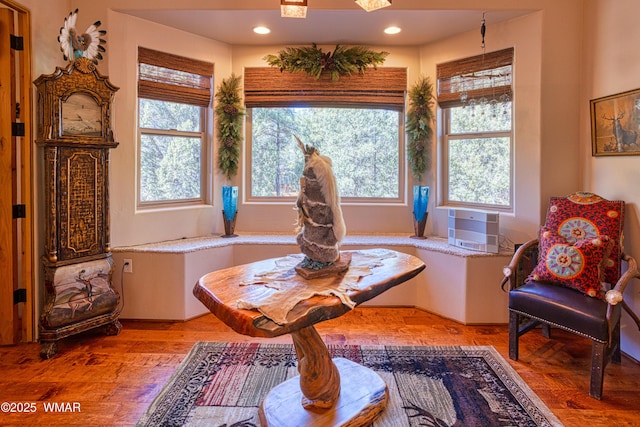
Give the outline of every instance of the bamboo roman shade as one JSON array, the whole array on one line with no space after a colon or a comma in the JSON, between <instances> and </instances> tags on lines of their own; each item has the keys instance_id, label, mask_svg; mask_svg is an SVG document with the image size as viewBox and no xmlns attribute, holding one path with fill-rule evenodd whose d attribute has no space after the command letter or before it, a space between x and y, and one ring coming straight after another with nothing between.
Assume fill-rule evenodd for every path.
<instances>
[{"instance_id":1,"label":"bamboo roman shade","mask_svg":"<svg viewBox=\"0 0 640 427\"><path fill-rule=\"evenodd\" d=\"M191 104L203 107L208 107L211 100L211 84L213 73L213 64L203 61L191 59L142 47L138 47L138 56L139 73L138 78L138 93L139 97L171 102Z\"/></svg>"},{"instance_id":2,"label":"bamboo roman shade","mask_svg":"<svg viewBox=\"0 0 640 427\"><path fill-rule=\"evenodd\" d=\"M364 74L353 74L349 76L342 76L336 81L332 81L328 73L323 73L319 79L301 73L281 72L278 68L268 67L244 68L244 78L245 103L248 108L257 107L305 106L314 105L366 105L383 108L403 110L407 81L407 72L405 68L371 68L366 70Z\"/></svg>"},{"instance_id":3,"label":"bamboo roman shade","mask_svg":"<svg viewBox=\"0 0 640 427\"><path fill-rule=\"evenodd\" d=\"M484 98L490 100L494 99L498 100L506 95L511 99L512 95L512 69L514 53L513 47L501 50L437 65L437 99L441 108L460 106L469 101Z\"/></svg>"}]
</instances>

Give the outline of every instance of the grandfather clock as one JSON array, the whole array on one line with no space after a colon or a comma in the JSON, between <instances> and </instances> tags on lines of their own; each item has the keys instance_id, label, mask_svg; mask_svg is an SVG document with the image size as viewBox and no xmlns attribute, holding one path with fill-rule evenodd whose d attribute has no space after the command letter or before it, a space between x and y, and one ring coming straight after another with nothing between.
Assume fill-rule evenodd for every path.
<instances>
[{"instance_id":1,"label":"grandfather clock","mask_svg":"<svg viewBox=\"0 0 640 427\"><path fill-rule=\"evenodd\" d=\"M95 64L89 59L82 57L70 63L65 69L57 68L53 74L43 75L36 79L38 123L36 142L44 150L45 233L43 262L44 274L44 303L39 325L42 358L48 359L57 353L58 340L91 329L102 326L109 335L117 335L121 328L118 305L120 297L112 285L113 262L111 255L109 231L109 150L117 147L111 128L111 105L114 94L118 89L97 71Z\"/></svg>"}]
</instances>

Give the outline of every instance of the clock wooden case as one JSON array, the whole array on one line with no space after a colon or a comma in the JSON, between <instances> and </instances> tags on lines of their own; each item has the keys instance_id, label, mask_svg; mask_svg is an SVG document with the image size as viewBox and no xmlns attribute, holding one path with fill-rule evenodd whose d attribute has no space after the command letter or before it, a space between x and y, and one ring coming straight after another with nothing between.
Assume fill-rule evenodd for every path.
<instances>
[{"instance_id":1,"label":"clock wooden case","mask_svg":"<svg viewBox=\"0 0 640 427\"><path fill-rule=\"evenodd\" d=\"M111 128L111 106L113 97L118 88L110 83L107 77L100 74L92 61L86 58L78 58L63 69L58 67L53 74L43 75L36 79L38 122L35 142L44 148L45 237L42 261L44 269L44 304L40 319L41 357L50 359L56 352L59 339L104 325L107 334L118 334L121 328L118 305L120 296L112 285L113 262L111 256L109 225L109 150L117 147Z\"/></svg>"}]
</instances>

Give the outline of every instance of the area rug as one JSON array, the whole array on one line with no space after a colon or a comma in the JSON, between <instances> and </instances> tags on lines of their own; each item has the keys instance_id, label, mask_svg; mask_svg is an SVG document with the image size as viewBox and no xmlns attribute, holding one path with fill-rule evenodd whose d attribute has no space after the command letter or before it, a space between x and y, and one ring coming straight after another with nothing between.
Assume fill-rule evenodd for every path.
<instances>
[{"instance_id":1,"label":"area rug","mask_svg":"<svg viewBox=\"0 0 640 427\"><path fill-rule=\"evenodd\" d=\"M562 426L559 421L492 346L368 346L328 346L331 356L345 358L370 368L379 374L388 385L389 401L385 410L373 425L377 427L431 426L476 426L487 427L510 426ZM273 387L298 374L296 354L291 344L226 343L198 342L193 348L174 374L138 422L137 426L191 426L244 427L260 426L257 409L264 397Z\"/></svg>"}]
</instances>

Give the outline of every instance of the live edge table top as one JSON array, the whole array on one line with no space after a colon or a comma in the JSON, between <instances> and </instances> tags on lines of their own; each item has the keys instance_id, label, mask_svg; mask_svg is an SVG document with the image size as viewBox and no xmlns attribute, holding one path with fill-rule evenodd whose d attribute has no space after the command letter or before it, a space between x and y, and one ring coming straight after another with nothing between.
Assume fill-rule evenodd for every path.
<instances>
[{"instance_id":1,"label":"live edge table top","mask_svg":"<svg viewBox=\"0 0 640 427\"><path fill-rule=\"evenodd\" d=\"M276 268L276 262L283 258L274 258L232 267L205 274L195 285L193 293L212 313L239 334L257 337L274 337L290 333L315 324L321 321L338 317L352 309L336 296L313 296L297 303L287 314L285 324L279 324L270 319L259 311L254 309L239 309L236 304L240 300L250 300L253 293L264 292L263 288L251 285L241 285L254 281L257 275ZM392 255L383 258L378 266L371 268L371 274L359 278L356 289L347 291L346 294L356 306L367 301L393 287L404 282L419 274L426 266L419 258L396 251L383 250ZM284 291L273 292L294 292L308 282L320 280L341 281L344 275L306 280L292 271L291 280L295 281L295 286ZM365 254L376 249L347 252Z\"/></svg>"}]
</instances>

